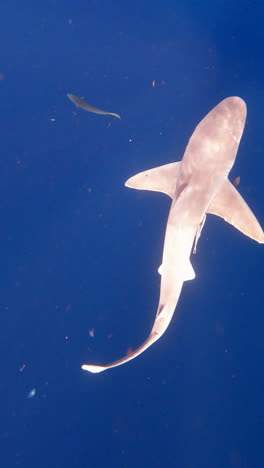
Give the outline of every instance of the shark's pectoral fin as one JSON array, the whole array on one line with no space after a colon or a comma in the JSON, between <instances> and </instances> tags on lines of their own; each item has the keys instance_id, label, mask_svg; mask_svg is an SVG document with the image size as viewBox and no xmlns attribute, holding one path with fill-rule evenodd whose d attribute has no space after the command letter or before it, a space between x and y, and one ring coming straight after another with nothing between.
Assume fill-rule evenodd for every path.
<instances>
[{"instance_id":1,"label":"shark's pectoral fin","mask_svg":"<svg viewBox=\"0 0 264 468\"><path fill-rule=\"evenodd\" d=\"M186 281L191 280L195 278L195 273L190 261L187 261L189 262L185 264L183 268L183 281ZM161 276L163 273L163 265L162 263L158 269L158 272Z\"/></svg>"},{"instance_id":2,"label":"shark's pectoral fin","mask_svg":"<svg viewBox=\"0 0 264 468\"><path fill-rule=\"evenodd\" d=\"M264 243L264 234L262 229L256 218L244 200L231 182L227 180L209 205L207 212L221 217L236 228L246 235L257 241L257 242Z\"/></svg>"},{"instance_id":3,"label":"shark's pectoral fin","mask_svg":"<svg viewBox=\"0 0 264 468\"><path fill-rule=\"evenodd\" d=\"M140 173L130 178L125 182L125 186L136 189L141 190L145 190L156 191L164 193L173 198L181 162L174 163L168 164L151 169Z\"/></svg>"}]
</instances>

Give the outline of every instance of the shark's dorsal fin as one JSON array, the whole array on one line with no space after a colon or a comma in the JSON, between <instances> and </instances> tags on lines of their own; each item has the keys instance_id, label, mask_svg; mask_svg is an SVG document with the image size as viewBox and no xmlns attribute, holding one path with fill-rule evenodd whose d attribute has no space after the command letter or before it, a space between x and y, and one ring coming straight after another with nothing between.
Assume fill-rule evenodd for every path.
<instances>
[{"instance_id":1,"label":"shark's dorsal fin","mask_svg":"<svg viewBox=\"0 0 264 468\"><path fill-rule=\"evenodd\" d=\"M221 188L208 207L207 212L219 216L246 235L260 243L264 243L264 233L259 223L247 204L234 186L229 180L226 180Z\"/></svg>"},{"instance_id":2,"label":"shark's dorsal fin","mask_svg":"<svg viewBox=\"0 0 264 468\"><path fill-rule=\"evenodd\" d=\"M206 214L205 214L202 219L200 223L197 231L196 234L194 242L193 250L193 254L196 254L197 247L198 241L200 237L203 227L205 223L206 218Z\"/></svg>"},{"instance_id":3,"label":"shark's dorsal fin","mask_svg":"<svg viewBox=\"0 0 264 468\"><path fill-rule=\"evenodd\" d=\"M173 198L175 192L177 179L180 168L181 162L176 162L174 163L168 164L151 169L140 173L130 178L125 182L125 186L136 189L141 190L145 190L156 191L164 193Z\"/></svg>"}]
</instances>

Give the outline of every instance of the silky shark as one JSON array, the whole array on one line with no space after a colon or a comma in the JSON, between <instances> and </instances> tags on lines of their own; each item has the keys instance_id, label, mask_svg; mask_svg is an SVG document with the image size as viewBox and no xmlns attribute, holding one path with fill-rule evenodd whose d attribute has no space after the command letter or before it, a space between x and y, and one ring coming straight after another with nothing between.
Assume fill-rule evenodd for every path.
<instances>
[{"instance_id":1,"label":"silky shark","mask_svg":"<svg viewBox=\"0 0 264 468\"><path fill-rule=\"evenodd\" d=\"M246 104L240 97L230 97L223 100L207 114L195 129L186 148L182 161L165 165L142 172L127 180L125 185L130 188L163 192L172 198L172 202L167 223L163 253L162 264L158 271L161 275L160 296L155 321L148 337L142 345L128 355L116 361L104 366L90 365L83 365L82 369L95 373L121 365L133 359L144 351L162 336L172 319L181 291L184 281L195 279L195 274L190 261L190 255L195 250L207 213L219 216L246 235L260 243L264 243L264 234L260 225L252 212L233 184L228 179L228 175L234 163L246 120Z\"/></svg>"}]
</instances>

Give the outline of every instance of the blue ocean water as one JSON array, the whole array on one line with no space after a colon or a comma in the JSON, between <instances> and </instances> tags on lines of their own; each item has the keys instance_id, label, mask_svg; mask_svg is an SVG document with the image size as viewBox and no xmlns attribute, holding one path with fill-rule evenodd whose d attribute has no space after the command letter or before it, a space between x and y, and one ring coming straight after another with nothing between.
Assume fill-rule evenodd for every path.
<instances>
[{"instance_id":1,"label":"blue ocean water","mask_svg":"<svg viewBox=\"0 0 264 468\"><path fill-rule=\"evenodd\" d=\"M3 0L0 9L0 91L1 113L0 202L0 321L1 372L0 391L0 468L45 468L135 468L260 468L264 466L263 443L264 420L263 267L263 248L218 218L208 216L193 263L197 279L185 284L172 322L165 335L143 355L121 367L96 375L80 370L83 363L106 363L121 357L144 340L153 323L159 295L159 268L170 201L163 194L134 191L123 186L126 179L140 171L181 159L192 130L209 110L224 98L233 95L241 96L247 103L248 115L244 133L230 178L241 177L239 190L263 226L264 184L264 76L263 31L264 7L261 1L174 1L48 0L44 2ZM76 109L66 97L67 92L83 96L94 106L120 114L122 119L91 114Z\"/></svg>"}]
</instances>

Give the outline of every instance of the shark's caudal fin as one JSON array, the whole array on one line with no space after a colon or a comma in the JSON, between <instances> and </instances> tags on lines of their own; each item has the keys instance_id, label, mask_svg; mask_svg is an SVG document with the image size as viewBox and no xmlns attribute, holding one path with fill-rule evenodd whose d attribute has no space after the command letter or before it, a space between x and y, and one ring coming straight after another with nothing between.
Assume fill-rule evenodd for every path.
<instances>
[{"instance_id":1,"label":"shark's caudal fin","mask_svg":"<svg viewBox=\"0 0 264 468\"><path fill-rule=\"evenodd\" d=\"M176 186L176 183L180 167L181 162L177 162L168 164L151 169L140 173L130 178L125 182L125 186L136 189L141 190L147 190L161 192L166 194L170 197L173 198Z\"/></svg>"},{"instance_id":2,"label":"shark's caudal fin","mask_svg":"<svg viewBox=\"0 0 264 468\"><path fill-rule=\"evenodd\" d=\"M260 243L264 243L264 234L262 229L256 218L244 200L234 186L229 180L226 180L222 187L210 204L207 212L221 217L236 228L246 235Z\"/></svg>"}]
</instances>

